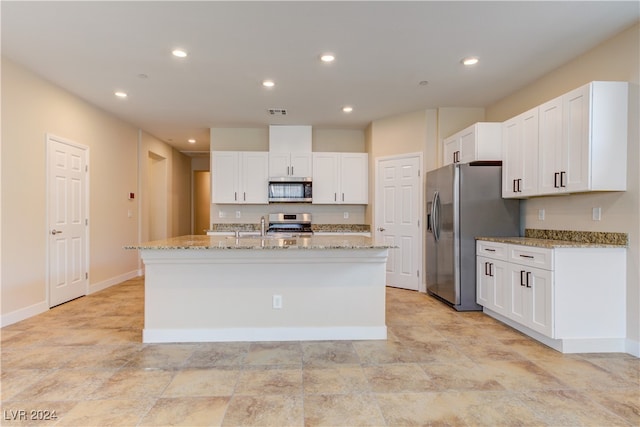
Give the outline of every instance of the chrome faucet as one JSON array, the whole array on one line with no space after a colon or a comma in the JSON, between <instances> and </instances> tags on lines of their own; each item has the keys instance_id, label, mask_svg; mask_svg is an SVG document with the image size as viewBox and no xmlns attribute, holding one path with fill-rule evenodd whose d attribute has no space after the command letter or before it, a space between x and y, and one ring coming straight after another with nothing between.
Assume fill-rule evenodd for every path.
<instances>
[{"instance_id":1,"label":"chrome faucet","mask_svg":"<svg viewBox=\"0 0 640 427\"><path fill-rule=\"evenodd\" d=\"M263 238L264 237L266 233L265 228L265 217L263 216L261 217L260 226L260 234Z\"/></svg>"}]
</instances>

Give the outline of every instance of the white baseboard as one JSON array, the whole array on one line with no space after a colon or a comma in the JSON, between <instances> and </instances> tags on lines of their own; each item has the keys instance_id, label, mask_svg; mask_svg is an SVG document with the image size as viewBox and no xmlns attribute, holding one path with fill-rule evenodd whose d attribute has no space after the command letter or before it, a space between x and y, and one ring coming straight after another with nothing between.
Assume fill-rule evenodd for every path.
<instances>
[{"instance_id":1,"label":"white baseboard","mask_svg":"<svg viewBox=\"0 0 640 427\"><path fill-rule=\"evenodd\" d=\"M141 276L141 270L134 270L114 277L107 280L95 283L89 285L88 294L89 295L105 289L112 286L123 282L130 279Z\"/></svg>"},{"instance_id":2,"label":"white baseboard","mask_svg":"<svg viewBox=\"0 0 640 427\"><path fill-rule=\"evenodd\" d=\"M387 329L385 325L378 327L355 327L297 328L292 327L274 328L227 328L205 329L143 329L143 343L205 342L234 342L239 341L243 342L268 341L312 341L335 340L387 340Z\"/></svg>"},{"instance_id":3,"label":"white baseboard","mask_svg":"<svg viewBox=\"0 0 640 427\"><path fill-rule=\"evenodd\" d=\"M49 309L48 303L45 300L27 307L16 310L7 314L3 314L0 321L1 323L1 328L18 322L42 313L48 311Z\"/></svg>"},{"instance_id":4,"label":"white baseboard","mask_svg":"<svg viewBox=\"0 0 640 427\"><path fill-rule=\"evenodd\" d=\"M626 341L626 345L625 352L634 356L640 358L640 341L630 340L632 339L627 339Z\"/></svg>"},{"instance_id":5,"label":"white baseboard","mask_svg":"<svg viewBox=\"0 0 640 427\"><path fill-rule=\"evenodd\" d=\"M49 307L47 301L43 301L27 307L22 308L6 314L3 314L0 318L0 327L4 327L40 314L49 310ZM130 272L119 275L104 281L89 285L87 295L94 293L125 281L142 275L142 270L135 270Z\"/></svg>"},{"instance_id":6,"label":"white baseboard","mask_svg":"<svg viewBox=\"0 0 640 427\"><path fill-rule=\"evenodd\" d=\"M560 339L552 339L487 308L483 308L484 313L502 322L540 342L562 353L613 353L626 352L632 354L629 350L629 341L622 337L616 338L582 338Z\"/></svg>"}]
</instances>

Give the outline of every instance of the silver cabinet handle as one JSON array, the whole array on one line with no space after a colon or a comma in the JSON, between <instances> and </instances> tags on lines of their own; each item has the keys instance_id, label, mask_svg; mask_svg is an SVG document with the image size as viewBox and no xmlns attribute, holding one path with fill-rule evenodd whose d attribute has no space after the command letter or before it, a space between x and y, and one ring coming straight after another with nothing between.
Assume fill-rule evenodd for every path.
<instances>
[{"instance_id":1,"label":"silver cabinet handle","mask_svg":"<svg viewBox=\"0 0 640 427\"><path fill-rule=\"evenodd\" d=\"M51 232L52 236L53 235L61 234L62 232L63 231L59 231L55 229L54 228Z\"/></svg>"}]
</instances>

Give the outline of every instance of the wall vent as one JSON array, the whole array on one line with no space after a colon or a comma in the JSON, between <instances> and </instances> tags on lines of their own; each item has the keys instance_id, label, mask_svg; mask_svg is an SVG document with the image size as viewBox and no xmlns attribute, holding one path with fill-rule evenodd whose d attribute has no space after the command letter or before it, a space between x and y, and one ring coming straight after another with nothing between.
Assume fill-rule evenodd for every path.
<instances>
[{"instance_id":1,"label":"wall vent","mask_svg":"<svg viewBox=\"0 0 640 427\"><path fill-rule=\"evenodd\" d=\"M269 108L268 111L270 115L275 116L283 116L287 115L287 110L283 108Z\"/></svg>"}]
</instances>

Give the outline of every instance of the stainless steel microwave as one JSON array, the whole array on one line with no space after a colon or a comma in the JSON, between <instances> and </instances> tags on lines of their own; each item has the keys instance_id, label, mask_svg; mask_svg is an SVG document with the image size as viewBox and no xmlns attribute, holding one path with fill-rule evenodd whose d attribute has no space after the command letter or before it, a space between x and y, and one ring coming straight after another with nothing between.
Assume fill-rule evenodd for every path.
<instances>
[{"instance_id":1,"label":"stainless steel microwave","mask_svg":"<svg viewBox=\"0 0 640 427\"><path fill-rule=\"evenodd\" d=\"M312 202L312 185L311 178L299 178L293 179L289 177L287 178L270 178L268 189L268 199L270 203L308 203Z\"/></svg>"}]
</instances>

